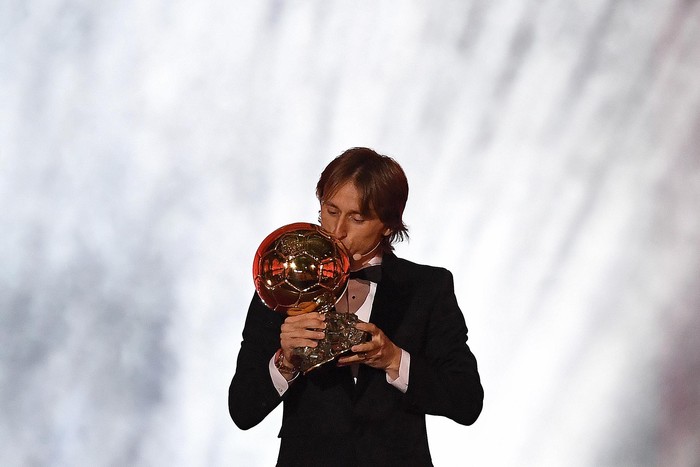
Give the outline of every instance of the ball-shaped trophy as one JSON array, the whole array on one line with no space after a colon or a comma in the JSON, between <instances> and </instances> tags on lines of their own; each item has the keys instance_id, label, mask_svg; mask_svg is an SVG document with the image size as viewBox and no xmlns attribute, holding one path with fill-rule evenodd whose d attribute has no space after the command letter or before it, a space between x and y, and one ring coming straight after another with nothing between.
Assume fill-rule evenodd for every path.
<instances>
[{"instance_id":1,"label":"ball-shaped trophy","mask_svg":"<svg viewBox=\"0 0 700 467\"><path fill-rule=\"evenodd\" d=\"M354 313L338 313L334 306L346 290L350 264L350 259L342 243L317 225L309 223L293 223L276 229L265 238L256 251L253 266L253 275L256 292L265 305L272 310L291 316L315 311L325 314L325 337L319 341L316 347L300 347L294 349L292 362L305 374L342 354L350 351L351 347L366 340L368 334L353 327L359 321Z\"/></svg>"}]
</instances>

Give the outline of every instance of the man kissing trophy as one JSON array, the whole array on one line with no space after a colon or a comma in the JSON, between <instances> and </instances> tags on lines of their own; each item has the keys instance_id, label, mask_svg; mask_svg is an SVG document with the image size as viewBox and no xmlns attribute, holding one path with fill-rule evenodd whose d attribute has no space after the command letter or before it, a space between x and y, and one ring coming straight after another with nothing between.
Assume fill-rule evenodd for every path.
<instances>
[{"instance_id":1,"label":"man kissing trophy","mask_svg":"<svg viewBox=\"0 0 700 467\"><path fill-rule=\"evenodd\" d=\"M338 313L334 306L345 291L349 274L350 261L344 245L317 225L301 222L283 226L274 231L263 240L256 252L253 265L253 275L256 292L267 308L292 316L315 311L326 314L326 329L325 336L316 347L299 347L295 349L293 363L305 374L349 351L351 347L367 339L367 333L353 327L359 320L354 313Z\"/></svg>"}]
</instances>

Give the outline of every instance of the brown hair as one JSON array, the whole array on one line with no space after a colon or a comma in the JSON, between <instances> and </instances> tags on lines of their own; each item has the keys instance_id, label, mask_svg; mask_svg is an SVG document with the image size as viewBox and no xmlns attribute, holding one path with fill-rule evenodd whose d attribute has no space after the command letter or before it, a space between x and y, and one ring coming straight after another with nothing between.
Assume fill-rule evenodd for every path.
<instances>
[{"instance_id":1,"label":"brown hair","mask_svg":"<svg viewBox=\"0 0 700 467\"><path fill-rule=\"evenodd\" d=\"M391 244L408 238L408 228L404 223L402 217L408 196L408 183L404 171L398 163L390 157L379 154L372 149L361 147L356 147L347 150L330 162L323 171L316 186L316 195L321 204L330 197L344 184L351 181L360 193L360 207L362 215L369 215L374 212L391 232L389 236L383 238L382 245L385 252L393 249Z\"/></svg>"}]
</instances>

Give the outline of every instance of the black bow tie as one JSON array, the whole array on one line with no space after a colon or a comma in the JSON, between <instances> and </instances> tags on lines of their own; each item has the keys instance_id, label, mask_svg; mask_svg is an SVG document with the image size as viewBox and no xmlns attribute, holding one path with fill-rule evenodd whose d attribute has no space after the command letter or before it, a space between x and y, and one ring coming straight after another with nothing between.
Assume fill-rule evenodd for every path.
<instances>
[{"instance_id":1,"label":"black bow tie","mask_svg":"<svg viewBox=\"0 0 700 467\"><path fill-rule=\"evenodd\" d=\"M357 279L369 281L377 283L381 282L381 265L374 265L360 269L356 271L350 271L349 275L349 279Z\"/></svg>"}]
</instances>

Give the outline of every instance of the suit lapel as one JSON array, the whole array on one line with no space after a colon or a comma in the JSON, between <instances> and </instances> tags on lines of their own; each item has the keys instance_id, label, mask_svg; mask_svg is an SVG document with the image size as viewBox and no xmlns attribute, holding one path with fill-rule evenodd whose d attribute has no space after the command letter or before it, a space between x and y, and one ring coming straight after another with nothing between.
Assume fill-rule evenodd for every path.
<instances>
[{"instance_id":1,"label":"suit lapel","mask_svg":"<svg viewBox=\"0 0 700 467\"><path fill-rule=\"evenodd\" d=\"M403 318L403 314L405 310L404 298L406 294L397 267L397 259L394 254L390 253L385 255L382 264L382 280L378 285L370 317L370 321L378 326L389 338L393 337L398 326Z\"/></svg>"},{"instance_id":2,"label":"suit lapel","mask_svg":"<svg viewBox=\"0 0 700 467\"><path fill-rule=\"evenodd\" d=\"M382 278L377 288L370 317L370 322L376 325L392 340L402 319L405 308L404 298L405 294L404 290L401 286L401 282L397 268L397 258L392 252L384 255L382 266ZM383 371L374 369L365 365L360 365L355 390L355 398L360 397L374 378L386 378Z\"/></svg>"}]
</instances>

